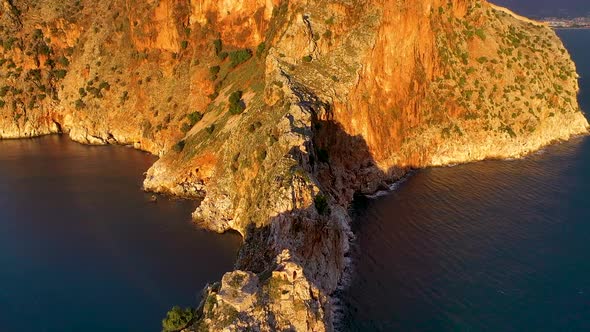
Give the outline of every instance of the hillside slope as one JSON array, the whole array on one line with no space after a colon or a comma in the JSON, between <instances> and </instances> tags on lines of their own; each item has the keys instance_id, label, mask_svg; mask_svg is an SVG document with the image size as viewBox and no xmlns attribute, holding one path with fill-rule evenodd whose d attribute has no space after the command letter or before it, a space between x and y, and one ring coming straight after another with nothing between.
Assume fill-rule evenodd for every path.
<instances>
[{"instance_id":1,"label":"hillside slope","mask_svg":"<svg viewBox=\"0 0 590 332\"><path fill-rule=\"evenodd\" d=\"M162 157L148 172L144 185L147 190L204 199L192 216L203 226L219 232L235 229L245 237L235 270L207 290L197 321L188 330L333 330L334 317L331 296L342 281L349 265L347 253L352 236L347 208L355 193L370 193L401 177L411 168L522 156L553 142L588 132L588 123L577 104L578 80L575 65L559 39L551 29L479 0L244 0L234 1L178 0L108 1L0 0L0 138L19 138L62 132L79 142L91 144L127 144Z\"/></svg>"}]
</instances>

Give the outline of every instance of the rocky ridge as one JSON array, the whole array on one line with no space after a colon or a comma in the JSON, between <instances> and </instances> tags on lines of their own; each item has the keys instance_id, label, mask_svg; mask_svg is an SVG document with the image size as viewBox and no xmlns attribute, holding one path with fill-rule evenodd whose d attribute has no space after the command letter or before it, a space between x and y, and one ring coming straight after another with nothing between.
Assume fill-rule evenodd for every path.
<instances>
[{"instance_id":1,"label":"rocky ridge","mask_svg":"<svg viewBox=\"0 0 590 332\"><path fill-rule=\"evenodd\" d=\"M378 0L251 0L229 1L188 0L130 1L3 1L0 18L0 138L20 138L60 132L86 144L127 144L162 157L148 172L144 185L147 190L204 199L192 216L203 226L218 232L237 229L245 238L234 271L225 275L220 283L208 287L194 323L186 330L334 330L334 307L331 297L348 271L348 246L353 237L347 208L355 193L371 193L402 177L410 168L522 156L553 142L586 133L589 126L577 103L578 84L575 66L555 33L545 26L480 0L430 0L408 1Z\"/></svg>"}]
</instances>

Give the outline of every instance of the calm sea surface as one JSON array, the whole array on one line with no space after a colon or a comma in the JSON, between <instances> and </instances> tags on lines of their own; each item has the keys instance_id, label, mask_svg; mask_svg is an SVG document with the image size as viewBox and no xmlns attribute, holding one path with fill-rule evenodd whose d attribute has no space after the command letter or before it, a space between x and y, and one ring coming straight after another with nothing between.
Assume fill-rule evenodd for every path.
<instances>
[{"instance_id":1,"label":"calm sea surface","mask_svg":"<svg viewBox=\"0 0 590 332\"><path fill-rule=\"evenodd\" d=\"M219 280L224 272L231 270L241 239L236 235L217 235L200 230L190 223L190 214L195 206L190 202L160 198L157 203L149 203L149 195L140 191L143 174L155 160L153 156L123 147L90 147L71 142L66 137L52 136L32 140L0 141L0 332L36 331L60 332L73 331L161 331L161 319L172 305L195 305L199 291L207 282Z\"/></svg>"},{"instance_id":2,"label":"calm sea surface","mask_svg":"<svg viewBox=\"0 0 590 332\"><path fill-rule=\"evenodd\" d=\"M358 237L354 256L356 268L351 287L342 295L345 311L343 322L346 331L590 331L590 138L578 138L570 142L553 146L523 160L503 161L489 161L447 168L428 169L415 172L393 192L383 197L355 202L355 230ZM583 109L590 110L590 30L569 30L559 32L578 65L582 78L581 104Z\"/></svg>"}]
</instances>

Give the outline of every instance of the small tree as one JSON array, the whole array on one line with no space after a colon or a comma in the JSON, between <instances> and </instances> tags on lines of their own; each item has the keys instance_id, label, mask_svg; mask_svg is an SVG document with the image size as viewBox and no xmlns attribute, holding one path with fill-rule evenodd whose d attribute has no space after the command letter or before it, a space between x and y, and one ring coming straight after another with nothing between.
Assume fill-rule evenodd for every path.
<instances>
[{"instance_id":1,"label":"small tree","mask_svg":"<svg viewBox=\"0 0 590 332\"><path fill-rule=\"evenodd\" d=\"M215 39L213 43L215 51L215 54L218 55L220 54L223 48L222 42L221 39Z\"/></svg>"},{"instance_id":2,"label":"small tree","mask_svg":"<svg viewBox=\"0 0 590 332\"><path fill-rule=\"evenodd\" d=\"M235 91L230 95L229 100L229 109L230 113L235 115L240 114L245 110L245 106L243 101L242 100L242 95L243 95L242 91Z\"/></svg>"},{"instance_id":3,"label":"small tree","mask_svg":"<svg viewBox=\"0 0 590 332\"><path fill-rule=\"evenodd\" d=\"M59 63L64 67L70 66L69 65L70 63L68 59L64 56L63 56L58 59L58 63Z\"/></svg>"},{"instance_id":4,"label":"small tree","mask_svg":"<svg viewBox=\"0 0 590 332\"><path fill-rule=\"evenodd\" d=\"M66 77L67 71L63 69L61 69L53 71L53 75L58 79L62 79Z\"/></svg>"},{"instance_id":5,"label":"small tree","mask_svg":"<svg viewBox=\"0 0 590 332\"><path fill-rule=\"evenodd\" d=\"M186 144L184 140L181 140L173 146L173 150L178 153L182 152ZM173 309L174 311L174 308ZM169 313L170 315L170 312Z\"/></svg>"},{"instance_id":6,"label":"small tree","mask_svg":"<svg viewBox=\"0 0 590 332\"><path fill-rule=\"evenodd\" d=\"M211 75L217 75L220 71L220 66L213 66L209 68L209 71Z\"/></svg>"},{"instance_id":7,"label":"small tree","mask_svg":"<svg viewBox=\"0 0 590 332\"><path fill-rule=\"evenodd\" d=\"M244 49L240 50L234 51L229 54L230 60L230 66L233 68L249 60L252 56L252 51L248 49Z\"/></svg>"},{"instance_id":8,"label":"small tree","mask_svg":"<svg viewBox=\"0 0 590 332\"><path fill-rule=\"evenodd\" d=\"M162 332L172 332L181 330L185 328L192 321L194 317L194 313L193 309L189 308L183 309L178 306L174 306L167 314L165 318L162 321Z\"/></svg>"},{"instance_id":9,"label":"small tree","mask_svg":"<svg viewBox=\"0 0 590 332\"><path fill-rule=\"evenodd\" d=\"M193 126L202 119L203 115L199 112L194 112L189 114L188 113L187 117L190 123L191 127Z\"/></svg>"},{"instance_id":10,"label":"small tree","mask_svg":"<svg viewBox=\"0 0 590 332\"><path fill-rule=\"evenodd\" d=\"M262 42L258 45L256 55L259 57L261 57L264 53L266 50L266 43L264 42Z\"/></svg>"}]
</instances>

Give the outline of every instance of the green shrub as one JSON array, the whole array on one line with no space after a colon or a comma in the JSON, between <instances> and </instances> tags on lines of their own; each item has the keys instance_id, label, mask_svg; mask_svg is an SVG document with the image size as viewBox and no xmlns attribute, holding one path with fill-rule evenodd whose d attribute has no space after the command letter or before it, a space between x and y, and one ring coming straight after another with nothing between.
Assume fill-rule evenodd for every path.
<instances>
[{"instance_id":1,"label":"green shrub","mask_svg":"<svg viewBox=\"0 0 590 332\"><path fill-rule=\"evenodd\" d=\"M195 112L188 114L187 117L190 123L191 127L193 126L200 121L203 117L203 115L199 112Z\"/></svg>"},{"instance_id":2,"label":"green shrub","mask_svg":"<svg viewBox=\"0 0 590 332\"><path fill-rule=\"evenodd\" d=\"M242 102L235 104L230 104L229 110L231 114L235 115L240 114L245 110L245 107Z\"/></svg>"},{"instance_id":3,"label":"green shrub","mask_svg":"<svg viewBox=\"0 0 590 332\"><path fill-rule=\"evenodd\" d=\"M184 140L181 140L173 146L173 150L178 153L182 152L186 144Z\"/></svg>"},{"instance_id":4,"label":"green shrub","mask_svg":"<svg viewBox=\"0 0 590 332\"><path fill-rule=\"evenodd\" d=\"M41 44L37 45L37 53L43 55L49 55L51 52L51 50L48 45L44 43L39 43Z\"/></svg>"},{"instance_id":5,"label":"green shrub","mask_svg":"<svg viewBox=\"0 0 590 332\"><path fill-rule=\"evenodd\" d=\"M317 211L320 215L327 215L331 212L330 211L327 199L324 195L320 194L318 194L314 199L314 205Z\"/></svg>"},{"instance_id":6,"label":"green shrub","mask_svg":"<svg viewBox=\"0 0 590 332\"><path fill-rule=\"evenodd\" d=\"M76 110L80 110L86 107L85 103L80 99L79 99L75 101L75 106Z\"/></svg>"},{"instance_id":7,"label":"green shrub","mask_svg":"<svg viewBox=\"0 0 590 332\"><path fill-rule=\"evenodd\" d=\"M217 76L217 75L220 71L220 66L214 66L209 68L210 78L211 81L216 81L218 77Z\"/></svg>"},{"instance_id":8,"label":"green shrub","mask_svg":"<svg viewBox=\"0 0 590 332\"><path fill-rule=\"evenodd\" d=\"M3 44L3 48L7 50L11 50L14 44L17 40L18 39L14 37L10 37L10 38L4 41Z\"/></svg>"},{"instance_id":9,"label":"green shrub","mask_svg":"<svg viewBox=\"0 0 590 332\"><path fill-rule=\"evenodd\" d=\"M460 78L458 83L460 87L464 87L466 85L467 81L465 77L462 77Z\"/></svg>"},{"instance_id":10,"label":"green shrub","mask_svg":"<svg viewBox=\"0 0 590 332\"><path fill-rule=\"evenodd\" d=\"M36 81L40 81L41 79L41 70L37 69L32 69L34 70L30 70L27 75L27 78Z\"/></svg>"},{"instance_id":11,"label":"green shrub","mask_svg":"<svg viewBox=\"0 0 590 332\"><path fill-rule=\"evenodd\" d=\"M102 98L103 96L100 89L97 88L92 86L90 86L85 89L90 93L96 98Z\"/></svg>"},{"instance_id":12,"label":"green shrub","mask_svg":"<svg viewBox=\"0 0 590 332\"><path fill-rule=\"evenodd\" d=\"M53 75L58 79L62 79L66 77L67 71L63 69L58 69L60 70L55 70L53 71Z\"/></svg>"},{"instance_id":13,"label":"green shrub","mask_svg":"<svg viewBox=\"0 0 590 332\"><path fill-rule=\"evenodd\" d=\"M187 49L188 47L188 41L184 40L181 42L181 48L183 49Z\"/></svg>"},{"instance_id":14,"label":"green shrub","mask_svg":"<svg viewBox=\"0 0 590 332\"><path fill-rule=\"evenodd\" d=\"M243 95L243 92L238 90L238 91L233 92L230 96L229 99L230 104L234 104L239 102L241 99Z\"/></svg>"},{"instance_id":15,"label":"green shrub","mask_svg":"<svg viewBox=\"0 0 590 332\"><path fill-rule=\"evenodd\" d=\"M253 123L248 127L248 131L251 133L255 132L258 128L262 127L262 123L260 121L256 121L258 122Z\"/></svg>"},{"instance_id":16,"label":"green shrub","mask_svg":"<svg viewBox=\"0 0 590 332\"><path fill-rule=\"evenodd\" d=\"M444 138L449 138L451 135L451 129L447 127L442 130L442 132L441 136Z\"/></svg>"},{"instance_id":17,"label":"green shrub","mask_svg":"<svg viewBox=\"0 0 590 332\"><path fill-rule=\"evenodd\" d=\"M228 53L226 52L221 52L218 56L222 61L224 60L228 57Z\"/></svg>"},{"instance_id":18,"label":"green shrub","mask_svg":"<svg viewBox=\"0 0 590 332\"><path fill-rule=\"evenodd\" d=\"M184 133L186 133L191 130L192 126L188 123L183 123L181 127L181 131Z\"/></svg>"},{"instance_id":19,"label":"green shrub","mask_svg":"<svg viewBox=\"0 0 590 332\"><path fill-rule=\"evenodd\" d=\"M245 110L245 106L243 101L242 100L242 95L243 95L242 91L235 91L230 95L229 100L229 109L230 113L235 115L240 114Z\"/></svg>"},{"instance_id":20,"label":"green shrub","mask_svg":"<svg viewBox=\"0 0 590 332\"><path fill-rule=\"evenodd\" d=\"M467 65L468 64L469 54L466 52L460 55L462 63L465 65Z\"/></svg>"},{"instance_id":21,"label":"green shrub","mask_svg":"<svg viewBox=\"0 0 590 332\"><path fill-rule=\"evenodd\" d=\"M505 132L512 138L516 138L517 136L513 129L509 126L508 127L507 125L500 129Z\"/></svg>"},{"instance_id":22,"label":"green shrub","mask_svg":"<svg viewBox=\"0 0 590 332\"><path fill-rule=\"evenodd\" d=\"M303 61L308 63L312 61L313 59L311 55L306 55L308 56L304 56L302 59Z\"/></svg>"},{"instance_id":23,"label":"green shrub","mask_svg":"<svg viewBox=\"0 0 590 332\"><path fill-rule=\"evenodd\" d=\"M43 33L42 30L39 29L35 29L33 32L33 38L36 39L41 39L43 37Z\"/></svg>"},{"instance_id":24,"label":"green shrub","mask_svg":"<svg viewBox=\"0 0 590 332\"><path fill-rule=\"evenodd\" d=\"M209 134L212 134L215 130L215 124L212 124L212 125L206 128L206 132Z\"/></svg>"},{"instance_id":25,"label":"green shrub","mask_svg":"<svg viewBox=\"0 0 590 332\"><path fill-rule=\"evenodd\" d=\"M120 102L123 104L124 103L128 100L129 100L129 95L128 91L124 91L121 96L120 98Z\"/></svg>"},{"instance_id":26,"label":"green shrub","mask_svg":"<svg viewBox=\"0 0 590 332\"><path fill-rule=\"evenodd\" d=\"M259 57L261 57L264 53L266 50L266 46L265 42L263 42L258 45L256 55Z\"/></svg>"},{"instance_id":27,"label":"green shrub","mask_svg":"<svg viewBox=\"0 0 590 332\"><path fill-rule=\"evenodd\" d=\"M9 90L10 92L10 88L9 86L5 86L0 89L0 97L5 97L8 92Z\"/></svg>"},{"instance_id":28,"label":"green shrub","mask_svg":"<svg viewBox=\"0 0 590 332\"><path fill-rule=\"evenodd\" d=\"M230 67L234 68L243 63L249 60L252 56L252 51L248 49L244 49L235 51L229 53L230 63Z\"/></svg>"},{"instance_id":29,"label":"green shrub","mask_svg":"<svg viewBox=\"0 0 590 332\"><path fill-rule=\"evenodd\" d=\"M475 34L483 41L485 41L486 40L485 31L481 28L477 29L476 28Z\"/></svg>"},{"instance_id":30,"label":"green shrub","mask_svg":"<svg viewBox=\"0 0 590 332\"><path fill-rule=\"evenodd\" d=\"M481 64L483 64L487 62L488 61L487 57L482 56L482 57L477 58L476 60Z\"/></svg>"},{"instance_id":31,"label":"green shrub","mask_svg":"<svg viewBox=\"0 0 590 332\"><path fill-rule=\"evenodd\" d=\"M217 75L220 71L220 66L214 66L209 68L209 71L211 75Z\"/></svg>"},{"instance_id":32,"label":"green shrub","mask_svg":"<svg viewBox=\"0 0 590 332\"><path fill-rule=\"evenodd\" d=\"M104 89L108 91L110 90L110 84L108 82L104 81L102 81L99 85L99 90L103 90Z\"/></svg>"},{"instance_id":33,"label":"green shrub","mask_svg":"<svg viewBox=\"0 0 590 332\"><path fill-rule=\"evenodd\" d=\"M221 52L223 47L221 39L215 39L213 43L215 51L215 55L217 55L219 56Z\"/></svg>"},{"instance_id":34,"label":"green shrub","mask_svg":"<svg viewBox=\"0 0 590 332\"><path fill-rule=\"evenodd\" d=\"M0 108L4 108L5 104L6 104L5 101L0 99Z\"/></svg>"},{"instance_id":35,"label":"green shrub","mask_svg":"<svg viewBox=\"0 0 590 332\"><path fill-rule=\"evenodd\" d=\"M58 59L58 63L59 63L64 67L70 66L69 65L70 63L68 59L64 56L63 56Z\"/></svg>"},{"instance_id":36,"label":"green shrub","mask_svg":"<svg viewBox=\"0 0 590 332\"><path fill-rule=\"evenodd\" d=\"M218 97L219 93L218 91L214 91L212 94L208 95L208 98L212 101L216 99Z\"/></svg>"},{"instance_id":37,"label":"green shrub","mask_svg":"<svg viewBox=\"0 0 590 332\"><path fill-rule=\"evenodd\" d=\"M174 306L167 314L165 318L162 321L162 332L171 332L178 331L183 329L193 320L194 316L194 310L190 308L183 309L178 306Z\"/></svg>"}]
</instances>

